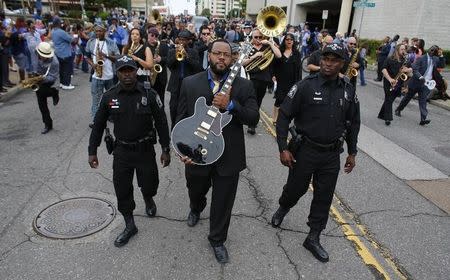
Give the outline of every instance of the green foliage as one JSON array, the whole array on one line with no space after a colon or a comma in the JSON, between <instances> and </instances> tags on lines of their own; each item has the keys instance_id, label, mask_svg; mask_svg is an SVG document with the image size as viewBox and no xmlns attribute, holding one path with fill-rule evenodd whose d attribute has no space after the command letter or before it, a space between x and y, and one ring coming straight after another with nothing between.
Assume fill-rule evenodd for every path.
<instances>
[{"instance_id":1,"label":"green foliage","mask_svg":"<svg viewBox=\"0 0 450 280\"><path fill-rule=\"evenodd\" d=\"M81 19L82 15L82 11L80 10L67 10L69 11L64 11L66 12L68 17L71 18Z\"/></svg>"},{"instance_id":2,"label":"green foliage","mask_svg":"<svg viewBox=\"0 0 450 280\"><path fill-rule=\"evenodd\" d=\"M202 16L209 17L207 18L211 17L211 13L210 9L206 8L204 9L203 10L200 15Z\"/></svg>"},{"instance_id":3,"label":"green foliage","mask_svg":"<svg viewBox=\"0 0 450 280\"><path fill-rule=\"evenodd\" d=\"M107 12L99 12L97 16L101 18L103 20L107 20L107 18L108 18L110 14Z\"/></svg>"},{"instance_id":4,"label":"green foliage","mask_svg":"<svg viewBox=\"0 0 450 280\"><path fill-rule=\"evenodd\" d=\"M87 2L94 6L99 6L102 4L107 8L114 8L116 7L127 8L127 0L91 0Z\"/></svg>"},{"instance_id":5,"label":"green foliage","mask_svg":"<svg viewBox=\"0 0 450 280\"><path fill-rule=\"evenodd\" d=\"M240 10L235 8L235 9L230 10L228 13L228 18L235 18L239 17L240 11Z\"/></svg>"},{"instance_id":6,"label":"green foliage","mask_svg":"<svg viewBox=\"0 0 450 280\"><path fill-rule=\"evenodd\" d=\"M247 0L242 0L240 2L241 6L241 10L244 12L245 10L246 12Z\"/></svg>"}]
</instances>

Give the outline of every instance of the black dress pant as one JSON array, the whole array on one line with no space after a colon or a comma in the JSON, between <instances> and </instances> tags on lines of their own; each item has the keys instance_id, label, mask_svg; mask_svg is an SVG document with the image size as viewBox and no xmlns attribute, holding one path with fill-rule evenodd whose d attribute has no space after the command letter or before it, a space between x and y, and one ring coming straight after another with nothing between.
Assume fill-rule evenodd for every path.
<instances>
[{"instance_id":1,"label":"black dress pant","mask_svg":"<svg viewBox=\"0 0 450 280\"><path fill-rule=\"evenodd\" d=\"M172 127L172 130L175 125L177 114L178 100L180 91L178 90L174 90L176 91L172 91L170 95L171 97L169 103L170 112L171 122L171 129Z\"/></svg>"},{"instance_id":2,"label":"black dress pant","mask_svg":"<svg viewBox=\"0 0 450 280\"><path fill-rule=\"evenodd\" d=\"M397 87L397 89L393 91L390 91L390 86L384 86L385 99L383 104L378 115L378 118L387 121L392 121L393 119L393 103L396 98L396 97L400 96L401 87Z\"/></svg>"},{"instance_id":3,"label":"black dress pant","mask_svg":"<svg viewBox=\"0 0 450 280\"><path fill-rule=\"evenodd\" d=\"M282 194L279 200L280 206L284 208L291 208L296 205L299 199L307 192L311 177L313 177L313 199L311 205L307 223L310 228L319 231L323 230L326 226L335 188L340 167L340 162L339 151L318 151L303 142L299 148L296 155L296 162L293 169L290 169L286 185L284 186Z\"/></svg>"},{"instance_id":4,"label":"black dress pant","mask_svg":"<svg viewBox=\"0 0 450 280\"><path fill-rule=\"evenodd\" d=\"M136 171L137 181L139 187L145 200L149 199L156 195L159 182L158 169L155 157L155 152L152 144L148 143L146 148L135 149L131 149L121 145L116 146L114 150L113 171L113 182L118 204L118 210L122 215L127 216L132 215L136 205L134 200L133 189L133 184L134 171Z\"/></svg>"},{"instance_id":5,"label":"black dress pant","mask_svg":"<svg viewBox=\"0 0 450 280\"><path fill-rule=\"evenodd\" d=\"M153 87L158 94L163 105L164 105L165 95L166 83L161 82L157 79Z\"/></svg>"},{"instance_id":6,"label":"black dress pant","mask_svg":"<svg viewBox=\"0 0 450 280\"><path fill-rule=\"evenodd\" d=\"M36 92L37 99L38 103L38 106L42 116L42 119L44 123L47 128L53 128L52 121L49 110L47 100L48 97L54 97L58 95L58 90L46 84L41 84Z\"/></svg>"},{"instance_id":7,"label":"black dress pant","mask_svg":"<svg viewBox=\"0 0 450 280\"><path fill-rule=\"evenodd\" d=\"M190 207L192 211L199 213L203 211L206 206L206 195L211 187L212 185L212 198L210 210L210 232L208 238L212 246L218 246L223 244L226 240L237 189L238 184L239 174L231 176L221 176L216 172L215 168L211 168L210 173L204 176L192 175L186 172L187 187L190 200Z\"/></svg>"},{"instance_id":8,"label":"black dress pant","mask_svg":"<svg viewBox=\"0 0 450 280\"><path fill-rule=\"evenodd\" d=\"M0 59L1 75L2 85L3 85L9 82L9 57L11 57L7 54L0 54Z\"/></svg>"},{"instance_id":9,"label":"black dress pant","mask_svg":"<svg viewBox=\"0 0 450 280\"><path fill-rule=\"evenodd\" d=\"M252 81L254 90L257 98L258 108L260 108L261 104L266 92L268 86L270 82L269 81L251 80Z\"/></svg>"},{"instance_id":10,"label":"black dress pant","mask_svg":"<svg viewBox=\"0 0 450 280\"><path fill-rule=\"evenodd\" d=\"M384 65L385 59L387 59L383 57L383 58L378 59L377 70L377 80L382 80L383 78L382 70Z\"/></svg>"}]
</instances>

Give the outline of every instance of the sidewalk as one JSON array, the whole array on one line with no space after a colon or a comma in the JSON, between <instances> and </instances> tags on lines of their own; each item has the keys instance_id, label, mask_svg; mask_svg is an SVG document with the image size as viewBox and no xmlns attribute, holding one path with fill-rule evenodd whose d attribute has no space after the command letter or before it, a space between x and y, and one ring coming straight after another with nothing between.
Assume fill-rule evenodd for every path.
<instances>
[{"instance_id":1,"label":"sidewalk","mask_svg":"<svg viewBox=\"0 0 450 280\"><path fill-rule=\"evenodd\" d=\"M23 90L24 90L19 83L19 75L17 71L16 72L10 71L9 77L11 82L16 84L17 85L11 88L5 88L9 91L2 93L0 93L0 103L8 100ZM15 66L16 68L18 67L16 66Z\"/></svg>"}]
</instances>

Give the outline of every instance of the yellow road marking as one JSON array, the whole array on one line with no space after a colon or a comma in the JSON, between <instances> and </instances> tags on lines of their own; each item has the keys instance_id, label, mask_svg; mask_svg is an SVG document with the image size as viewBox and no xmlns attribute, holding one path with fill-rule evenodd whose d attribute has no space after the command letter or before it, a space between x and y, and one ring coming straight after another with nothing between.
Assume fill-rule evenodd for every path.
<instances>
[{"instance_id":1,"label":"yellow road marking","mask_svg":"<svg viewBox=\"0 0 450 280\"><path fill-rule=\"evenodd\" d=\"M349 240L354 246L358 254L366 265L370 267L377 272L380 277L387 280L391 279L384 268L377 260L357 235L353 229L336 208L335 203L333 203L330 209L332 216L337 223L342 227L342 230L347 240ZM276 133L270 120L269 116L262 110L260 110L261 119L272 136L276 137ZM408 279L400 270L391 258L390 256L385 256L381 251L381 254L386 261L400 278L401 279ZM363 225L356 223L356 227L360 230L363 236L367 237L368 231ZM380 249L379 244L375 242L372 238L366 238L372 246L376 249ZM335 196L333 197L339 202L341 201Z\"/></svg>"}]
</instances>

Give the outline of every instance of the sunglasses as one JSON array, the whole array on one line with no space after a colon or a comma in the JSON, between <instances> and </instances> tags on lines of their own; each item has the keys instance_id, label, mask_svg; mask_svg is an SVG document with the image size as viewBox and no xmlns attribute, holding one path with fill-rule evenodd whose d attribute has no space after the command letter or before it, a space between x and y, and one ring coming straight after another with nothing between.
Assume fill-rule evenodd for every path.
<instances>
[{"instance_id":1,"label":"sunglasses","mask_svg":"<svg viewBox=\"0 0 450 280\"><path fill-rule=\"evenodd\" d=\"M262 36L253 36L253 39L261 39L264 37Z\"/></svg>"},{"instance_id":2,"label":"sunglasses","mask_svg":"<svg viewBox=\"0 0 450 280\"><path fill-rule=\"evenodd\" d=\"M200 33L203 35L210 35L210 33Z\"/></svg>"},{"instance_id":3,"label":"sunglasses","mask_svg":"<svg viewBox=\"0 0 450 280\"><path fill-rule=\"evenodd\" d=\"M356 43L348 43L348 45L356 45Z\"/></svg>"},{"instance_id":4,"label":"sunglasses","mask_svg":"<svg viewBox=\"0 0 450 280\"><path fill-rule=\"evenodd\" d=\"M152 37L157 37L152 33L148 33L149 36Z\"/></svg>"},{"instance_id":5,"label":"sunglasses","mask_svg":"<svg viewBox=\"0 0 450 280\"><path fill-rule=\"evenodd\" d=\"M286 38L285 41L293 41L293 39L291 38Z\"/></svg>"}]
</instances>

